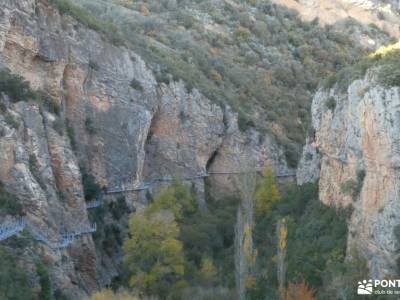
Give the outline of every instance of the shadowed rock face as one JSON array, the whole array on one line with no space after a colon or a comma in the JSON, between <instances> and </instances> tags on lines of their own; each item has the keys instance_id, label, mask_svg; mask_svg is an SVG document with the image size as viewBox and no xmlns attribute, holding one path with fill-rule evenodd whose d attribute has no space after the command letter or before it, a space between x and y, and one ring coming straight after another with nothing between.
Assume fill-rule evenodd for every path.
<instances>
[{"instance_id":1,"label":"shadowed rock face","mask_svg":"<svg viewBox=\"0 0 400 300\"><path fill-rule=\"evenodd\" d=\"M320 198L326 204L341 207L353 206L354 210L350 221L348 246L349 250L358 249L368 262L372 278L384 278L392 276L398 272L396 264L398 243L393 233L394 227L400 223L400 219L396 211L400 210L399 193L399 154L400 96L398 88L385 89L379 86L374 82L375 72L371 70L364 79L353 82L344 94L334 90L319 91L314 98L312 109L313 123L316 133L313 145L321 155L320 180L319 184ZM350 181L359 186L360 192L355 195L345 190ZM336 107L333 111L325 104L333 97L336 102ZM303 176L298 170L298 181L309 181ZM365 172L365 177L360 175Z\"/></svg>"},{"instance_id":2,"label":"shadowed rock face","mask_svg":"<svg viewBox=\"0 0 400 300\"><path fill-rule=\"evenodd\" d=\"M3 0L0 15L0 65L30 81L32 88L48 92L62 109L59 115L39 109L38 104L25 102L11 103L4 94L2 102L7 102L7 113L0 113L0 130L4 133L0 138L0 179L8 190L14 194L22 204L29 221L48 231L49 237L56 237L60 232L75 230L77 226L88 226L89 222L85 206L79 166L83 166L93 174L100 185L111 187L134 184L152 176L173 175L191 175L210 170L235 170L243 165L254 166L273 165L277 172L289 172L281 150L270 137L255 131L240 132L237 125L237 115L228 109L224 111L195 90L189 93L182 82L173 82L168 85L157 83L151 70L139 56L126 48L114 46L103 39L100 35L67 16L62 16L45 1L26 0L22 1ZM101 267L104 262L111 268L113 263L111 259L104 256L100 249L95 249L91 236L87 235L74 242L73 247L56 253L40 243L31 250L42 255L48 263L54 289L60 289L72 298L77 299L109 282L115 271ZM130 194L127 199L131 205L145 204L145 198ZM65 124L74 129L75 145L71 145ZM11 114L20 126L15 129L5 118ZM200 196L204 193L204 183L200 181L194 185ZM32 156L37 160L36 170L32 169ZM229 183L225 178L217 182L223 186Z\"/></svg>"}]
</instances>

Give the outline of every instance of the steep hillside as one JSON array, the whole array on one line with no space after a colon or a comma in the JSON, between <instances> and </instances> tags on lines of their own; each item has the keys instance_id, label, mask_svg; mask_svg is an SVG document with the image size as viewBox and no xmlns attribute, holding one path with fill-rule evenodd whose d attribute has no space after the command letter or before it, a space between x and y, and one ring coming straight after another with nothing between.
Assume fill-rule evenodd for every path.
<instances>
[{"instance_id":1,"label":"steep hillside","mask_svg":"<svg viewBox=\"0 0 400 300\"><path fill-rule=\"evenodd\" d=\"M153 238L169 238L166 248L150 245L151 250L178 253L176 274L152 289L139 282L149 294L188 298L196 294L201 299L210 299L217 295L222 299L230 299L239 293L258 300L261 294L277 298L286 282L274 280L279 265L274 257L279 248L275 228L277 222L288 229L288 278L293 284L304 278L322 293L329 291L321 270L338 279L341 275L325 261L335 255L334 262L344 268L347 213L336 218L335 210L318 202L316 186L288 187L277 184L293 180L301 148L307 135L312 137L310 101L322 78L329 77L313 102L313 123L321 153L355 151L361 161L365 152L382 160L377 165L388 164L387 157L367 138L361 142L357 134L344 137L335 128L346 129L360 123L369 135L382 139L383 135L372 126L374 110L391 114L392 110L382 105L380 98L384 93L390 107L396 105L397 89L387 87L398 84L397 56L384 56L384 68L376 67L382 55L361 60L356 67L348 67L369 51L392 38L377 27L351 21L322 27L317 21L303 22L293 10L265 1L188 1L0 0L0 265L0 298L29 299L80 299L106 286L128 286L127 264L138 273L136 265L148 267L145 250L123 264L123 243L135 253L135 236L144 236L139 242L151 242ZM341 193L361 193L351 220L349 247L354 243L365 243L364 256L375 254L370 270L392 270L394 262L384 256L394 252L395 243L391 235L397 217L383 218L362 208L365 202L387 217L391 206L365 198L373 192L383 196L382 186L393 193L393 186L385 180L379 186L372 177L374 165L347 169L341 165L336 169L322 159L320 188L323 203L348 206L351 197L338 198ZM318 233L319 237L316 249L304 247L302 255L311 250L316 254L310 258L311 269L300 265L296 254L302 240L311 242ZM319 154L308 144L309 154L301 159L312 170L307 179L298 172L298 181L318 178ZM345 110L354 111L349 99L366 115L353 124L346 123ZM395 134L396 114L392 122L382 117L383 129ZM386 74L378 82L386 87L368 87L379 70ZM368 235L377 225L383 227L389 221L385 234ZM362 77L368 67L376 68L351 85L347 96L347 84ZM337 176L346 181L342 192L338 192ZM391 178L396 171L386 166L381 170ZM355 102L361 97L367 103L363 108ZM395 144L395 137L388 136L388 143ZM323 229L315 230L314 219ZM169 265L159 273L169 273ZM362 186L361 179L372 184ZM158 261L150 255L149 262ZM265 282L274 279L268 287Z\"/></svg>"},{"instance_id":2,"label":"steep hillside","mask_svg":"<svg viewBox=\"0 0 400 300\"><path fill-rule=\"evenodd\" d=\"M51 278L52 290L75 300L109 283L120 272L121 242L126 233L127 214L136 209L141 210L161 184L154 184L148 192L129 193L119 201L115 201L117 197L108 196L103 199L104 211L93 212L88 218L87 206L100 195L101 187L111 190L137 187L152 179L175 176L181 178L203 175L209 171L237 172L243 166L261 168L266 165L273 165L277 174L294 174L287 166L283 152L271 137L251 129L243 133L238 129L237 115L227 107L223 109L212 102L195 89L188 91L182 82L157 83L154 73L139 55L124 47L115 46L101 33L89 29L83 24L67 15L62 15L46 1L3 1L0 30L1 98L0 179L5 201L1 224L18 216L25 216L29 226L27 236L31 246L22 248L20 258L39 291L39 279L35 272L35 260L44 261ZM204 204L204 180L193 181L193 191L198 194L199 207ZM74 241L69 248L61 247L65 233L74 234ZM96 220L98 225L94 243L90 233L90 224ZM221 182L223 187L230 188L225 176ZM8 210L9 202L18 208ZM15 246L12 242L9 246L16 253Z\"/></svg>"},{"instance_id":3,"label":"steep hillside","mask_svg":"<svg viewBox=\"0 0 400 300\"><path fill-rule=\"evenodd\" d=\"M295 11L266 1L134 1L54 0L62 11L80 18L85 22L96 20L92 25L106 32L119 43L123 43L137 52L155 70L157 82L168 82L172 79L183 79L189 92L194 86L215 103L223 106L228 105L239 113L239 127L243 131L252 126L263 132L272 133L275 138L284 148L287 159L291 167L296 167L301 147L308 132L310 121L309 113L311 100L320 80L354 61L367 49L373 49L390 39L388 35L373 24L362 24L352 20L345 20L336 24L322 27L317 20L302 22ZM90 18L77 8L65 3L74 3L97 18Z\"/></svg>"},{"instance_id":4,"label":"steep hillside","mask_svg":"<svg viewBox=\"0 0 400 300\"><path fill-rule=\"evenodd\" d=\"M371 278L385 278L399 274L398 258L399 240L398 232L400 221L396 212L399 208L399 117L400 97L399 93L400 79L400 45L388 46L371 55L362 63L349 68L336 78L338 82L332 88L322 89L317 93L313 101L312 112L315 136L310 145L305 150L298 176L298 182L310 181L307 172L320 172L319 188L321 201L334 207L350 207L353 211L349 225L348 256L357 251L367 260ZM344 76L350 73L354 76ZM314 173L314 178L319 175Z\"/></svg>"}]
</instances>

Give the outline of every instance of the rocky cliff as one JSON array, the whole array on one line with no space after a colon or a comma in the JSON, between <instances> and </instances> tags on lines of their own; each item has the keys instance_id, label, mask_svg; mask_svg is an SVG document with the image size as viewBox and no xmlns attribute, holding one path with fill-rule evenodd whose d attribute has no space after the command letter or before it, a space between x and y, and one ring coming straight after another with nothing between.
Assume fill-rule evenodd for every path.
<instances>
[{"instance_id":1,"label":"rocky cliff","mask_svg":"<svg viewBox=\"0 0 400 300\"><path fill-rule=\"evenodd\" d=\"M348 255L352 255L354 250L358 250L367 261L372 278L386 278L398 274L397 263L399 242L396 238L396 227L400 222L397 212L399 208L399 166L400 92L398 87L383 87L378 78L380 67L378 66L370 69L362 79L356 80L343 90L337 85L331 89L321 89L314 97L312 108L313 126L315 130L315 137L305 148L298 174L299 183L312 180L320 176L319 183L320 200L327 204L338 207L352 207L353 211L349 224Z\"/></svg>"},{"instance_id":2,"label":"rocky cliff","mask_svg":"<svg viewBox=\"0 0 400 300\"><path fill-rule=\"evenodd\" d=\"M109 188L135 185L157 176L185 176L203 173L208 170L221 171L236 171L237 167L245 165L261 167L268 164L273 166L278 174L292 171L286 165L282 150L271 137L251 129L242 133L237 126L237 115L227 107L223 109L210 101L196 90L187 91L182 82L157 83L152 71L138 55L128 49L111 44L107 39L68 16L62 16L46 0L1 0L0 21L0 66L28 80L33 89L43 91L50 96L58 110L45 110L36 102L14 102L5 94L1 95L4 106L0 118L0 180L8 192L16 195L29 222L47 233L48 239L56 239L61 232L72 232L89 225L81 179L81 168L93 175L100 185ZM114 263L97 250L90 235L81 235L69 248L55 251L42 243L34 244L24 252L24 264L31 265L30 257L32 252L45 261L50 271L53 288L76 300L110 282L113 271L102 266L106 259L109 268ZM127 194L128 206L132 209L147 203L145 193ZM200 196L204 193L204 182L200 180L193 184ZM105 201L113 201L112 196Z\"/></svg>"}]
</instances>

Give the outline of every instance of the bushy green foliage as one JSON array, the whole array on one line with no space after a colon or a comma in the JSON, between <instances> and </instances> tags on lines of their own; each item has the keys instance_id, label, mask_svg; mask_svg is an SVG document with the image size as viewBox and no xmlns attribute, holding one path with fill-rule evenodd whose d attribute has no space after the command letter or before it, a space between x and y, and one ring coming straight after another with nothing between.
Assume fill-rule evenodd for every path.
<instances>
[{"instance_id":1,"label":"bushy green foliage","mask_svg":"<svg viewBox=\"0 0 400 300\"><path fill-rule=\"evenodd\" d=\"M342 69L336 74L325 80L324 85L325 88L331 88L336 84L341 91L345 91L352 82L358 79L362 79L365 75L367 70L374 67L378 67L378 71L377 82L386 87L400 86L400 49L389 46L388 47L384 47L369 55L361 58L355 63Z\"/></svg>"},{"instance_id":2,"label":"bushy green foliage","mask_svg":"<svg viewBox=\"0 0 400 300\"><path fill-rule=\"evenodd\" d=\"M335 110L336 106L336 101L334 97L329 97L326 103L326 107L332 111L333 112Z\"/></svg>"},{"instance_id":3,"label":"bushy green foliage","mask_svg":"<svg viewBox=\"0 0 400 300\"><path fill-rule=\"evenodd\" d=\"M172 213L166 210L162 210L154 212L142 214L135 214L130 218L129 226L131 237L124 243L125 261L132 273L130 281L131 286L139 289L141 293L149 295L158 295L164 298L172 290L184 273L184 262L182 244L178 239L179 233L179 229Z\"/></svg>"},{"instance_id":4,"label":"bushy green foliage","mask_svg":"<svg viewBox=\"0 0 400 300\"><path fill-rule=\"evenodd\" d=\"M380 65L380 69L378 73L378 82L386 87L400 87L400 49L392 51L381 60Z\"/></svg>"},{"instance_id":5,"label":"bushy green foliage","mask_svg":"<svg viewBox=\"0 0 400 300\"><path fill-rule=\"evenodd\" d=\"M212 263L218 271L218 275L215 278L214 286L222 286L230 288L234 287L234 260L233 262L234 251L233 247L234 243L234 225L236 221L236 216L238 201L236 198L230 198L214 199L208 196L208 213L198 210L192 215L186 216L179 224L181 230L180 239L183 243L186 261L185 264L185 279L192 287L201 284L198 280L203 264L205 258L212 259Z\"/></svg>"},{"instance_id":6,"label":"bushy green foliage","mask_svg":"<svg viewBox=\"0 0 400 300\"><path fill-rule=\"evenodd\" d=\"M29 82L25 81L21 76L14 75L8 70L0 70L0 93L4 93L8 95L13 102L33 100L38 98L38 96L30 87Z\"/></svg>"},{"instance_id":7,"label":"bushy green foliage","mask_svg":"<svg viewBox=\"0 0 400 300\"><path fill-rule=\"evenodd\" d=\"M39 281L41 286L41 290L39 296L40 300L50 300L52 295L51 288L51 284L50 279L47 268L46 267L43 263L39 262L36 265L36 271L39 278Z\"/></svg>"},{"instance_id":8,"label":"bushy green foliage","mask_svg":"<svg viewBox=\"0 0 400 300\"><path fill-rule=\"evenodd\" d=\"M85 122L85 128L87 132L91 135L95 134L96 132L96 130L93 123L92 119L88 117L86 117Z\"/></svg>"},{"instance_id":9,"label":"bushy green foliage","mask_svg":"<svg viewBox=\"0 0 400 300\"><path fill-rule=\"evenodd\" d=\"M132 79L130 85L133 89L137 90L142 92L143 91L143 87L139 81L135 79Z\"/></svg>"},{"instance_id":10,"label":"bushy green foliage","mask_svg":"<svg viewBox=\"0 0 400 300\"><path fill-rule=\"evenodd\" d=\"M66 14L70 15L83 24L96 31L102 34L106 37L112 42L117 45L122 45L123 41L118 33L116 28L113 23L109 22L104 22L98 18L94 15L68 0L50 0L51 3L55 5L62 14Z\"/></svg>"},{"instance_id":11,"label":"bushy green foliage","mask_svg":"<svg viewBox=\"0 0 400 300\"><path fill-rule=\"evenodd\" d=\"M71 148L75 151L76 151L77 145L75 134L75 130L74 129L68 120L67 120L66 124L67 134L71 144Z\"/></svg>"},{"instance_id":12,"label":"bushy green foliage","mask_svg":"<svg viewBox=\"0 0 400 300\"><path fill-rule=\"evenodd\" d=\"M127 206L125 197L121 196L117 198L116 201L111 201L108 206L108 210L110 211L112 215L114 220L120 220L123 214L127 213L129 211Z\"/></svg>"},{"instance_id":13,"label":"bushy green foliage","mask_svg":"<svg viewBox=\"0 0 400 300\"><path fill-rule=\"evenodd\" d=\"M26 271L17 265L16 259L7 248L1 246L0 249L0 299L15 300L31 300L36 299L30 287Z\"/></svg>"},{"instance_id":14,"label":"bushy green foliage","mask_svg":"<svg viewBox=\"0 0 400 300\"><path fill-rule=\"evenodd\" d=\"M345 254L347 237L347 211L338 211L334 208L327 207L318 200L318 188L316 184L307 184L302 186L288 185L284 191L282 201L275 204L270 212L257 222L254 232L254 241L259 254L257 262L258 269L257 284L249 293L249 299L254 299L273 298L277 296L276 264L273 258L276 254L277 240L275 230L275 225L278 220L284 217L288 220L287 255L287 281L296 282L304 280L314 288L318 288L320 292L325 288L324 283L325 276L334 274L338 277L337 270L331 270L331 264L343 266Z\"/></svg>"},{"instance_id":15,"label":"bushy green foliage","mask_svg":"<svg viewBox=\"0 0 400 300\"><path fill-rule=\"evenodd\" d=\"M227 200L215 201L209 200L209 212L204 212L198 209L194 197L186 185L176 181L172 186L161 191L154 200L145 210L143 214L133 214L130 219L130 232L131 236L125 243L124 247L132 277L131 283L148 294L154 293L160 296L181 299L182 293L189 292L194 287L202 287L206 289L213 287L230 286L234 285L233 270L233 231L236 213L237 201ZM166 243L165 239L173 239L169 242L184 260L180 261L172 257L163 270L174 274L161 273L157 275L153 274L155 266L153 260L148 261L150 253L160 261L172 254L165 254L166 249L162 248L161 244ZM222 290L216 289L212 294L217 295ZM166 285L165 278L168 274L169 285ZM180 267L177 273L176 267Z\"/></svg>"},{"instance_id":16,"label":"bushy green foliage","mask_svg":"<svg viewBox=\"0 0 400 300\"><path fill-rule=\"evenodd\" d=\"M351 195L355 201L356 199L360 193L362 188L364 179L366 175L366 171L362 169L357 171L357 180L351 179L349 179L341 183L341 192L346 195Z\"/></svg>"},{"instance_id":17,"label":"bushy green foliage","mask_svg":"<svg viewBox=\"0 0 400 300\"><path fill-rule=\"evenodd\" d=\"M11 126L11 127L15 129L19 129L20 125L20 124L16 118L11 114L6 114L5 116L5 120L7 124Z\"/></svg>"},{"instance_id":18,"label":"bushy green foliage","mask_svg":"<svg viewBox=\"0 0 400 300\"><path fill-rule=\"evenodd\" d=\"M32 154L29 157L29 168L31 173L37 182L43 190L47 190L46 185L40 172L38 160L37 161L36 155Z\"/></svg>"},{"instance_id":19,"label":"bushy green foliage","mask_svg":"<svg viewBox=\"0 0 400 300\"><path fill-rule=\"evenodd\" d=\"M88 201L95 199L97 199L100 195L102 191L100 185L96 183L95 177L87 172L84 168L81 168L82 180L83 188L84 190L85 200Z\"/></svg>"},{"instance_id":20,"label":"bushy green foliage","mask_svg":"<svg viewBox=\"0 0 400 300\"><path fill-rule=\"evenodd\" d=\"M159 193L154 201L146 210L146 214L151 214L157 211L163 210L167 210L173 213L176 220L181 220L184 215L189 215L194 213L197 209L194 197L188 190L186 186L182 183L176 180L171 187L165 189Z\"/></svg>"},{"instance_id":21,"label":"bushy green foliage","mask_svg":"<svg viewBox=\"0 0 400 300\"><path fill-rule=\"evenodd\" d=\"M257 189L255 196L255 211L257 215L263 215L267 213L276 203L280 201L281 197L278 187L277 180L273 172L272 168L268 167L263 171L263 177Z\"/></svg>"},{"instance_id":22,"label":"bushy green foliage","mask_svg":"<svg viewBox=\"0 0 400 300\"><path fill-rule=\"evenodd\" d=\"M0 181L0 215L14 215L12 216L21 215L22 213L22 206L16 197L6 191L4 187Z\"/></svg>"},{"instance_id":23,"label":"bushy green foliage","mask_svg":"<svg viewBox=\"0 0 400 300\"><path fill-rule=\"evenodd\" d=\"M346 195L352 195L355 189L356 189L357 183L356 181L352 179L349 179L341 183L341 192Z\"/></svg>"},{"instance_id":24,"label":"bushy green foliage","mask_svg":"<svg viewBox=\"0 0 400 300\"><path fill-rule=\"evenodd\" d=\"M42 106L43 107L49 112L54 114L58 116L60 116L61 110L60 106L56 101L55 99L50 96L45 94L46 93L40 92L42 93L38 93L38 98L40 99Z\"/></svg>"}]
</instances>

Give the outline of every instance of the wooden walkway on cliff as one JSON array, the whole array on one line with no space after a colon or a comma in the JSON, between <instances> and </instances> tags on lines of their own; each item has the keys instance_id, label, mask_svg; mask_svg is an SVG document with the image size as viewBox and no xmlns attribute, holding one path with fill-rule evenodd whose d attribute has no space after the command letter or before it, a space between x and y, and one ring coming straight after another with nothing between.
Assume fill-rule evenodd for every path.
<instances>
[{"instance_id":1,"label":"wooden walkway on cliff","mask_svg":"<svg viewBox=\"0 0 400 300\"><path fill-rule=\"evenodd\" d=\"M76 237L95 232L97 229L96 223L92 224L87 227L83 226L74 231L67 232L59 234L55 239L48 238L46 232L35 225L27 221L26 217L20 217L11 221L7 221L0 225L0 242L20 233L25 229L35 240L43 243L53 250L63 249L71 245ZM108 194L115 194L129 192L137 192L150 189L155 184L158 182L172 182L175 178L171 176L166 176L164 177L159 177L143 183L138 186L122 187L108 189L103 193ZM248 171L228 171L226 172L211 172L178 178L178 180L187 181L193 181L203 179L212 176L242 174L251 173ZM86 202L86 208L90 209L98 207L103 204L103 200L101 196L100 198ZM276 175L277 178L287 178L294 177L297 175L294 173L284 173ZM256 170L251 172L262 172L262 170Z\"/></svg>"},{"instance_id":2,"label":"wooden walkway on cliff","mask_svg":"<svg viewBox=\"0 0 400 300\"><path fill-rule=\"evenodd\" d=\"M149 181L143 182L142 184L134 186L125 186L113 188L107 188L104 194L114 194L132 192L137 192L150 189L155 183L160 182L172 182L174 179L174 177L170 176L155 178ZM226 175L236 175L250 173L250 171L219 171L215 172L209 172L201 174L190 176L186 176L176 179L183 181L193 181L207 178L211 176ZM276 178L290 178L296 176L296 172L276 174ZM253 172L262 172L262 169L258 169Z\"/></svg>"},{"instance_id":3,"label":"wooden walkway on cliff","mask_svg":"<svg viewBox=\"0 0 400 300\"><path fill-rule=\"evenodd\" d=\"M61 249L65 248L72 244L75 238L82 235L92 233L97 230L97 226L95 223L90 225L87 227L81 227L74 231L63 233L59 235L56 239L52 239L48 238L46 232L38 228L38 227L27 221L26 217L22 217L0 224L0 242L20 233L25 229L26 229L29 234L37 241L43 242L45 244L50 248L54 250Z\"/></svg>"}]
</instances>

